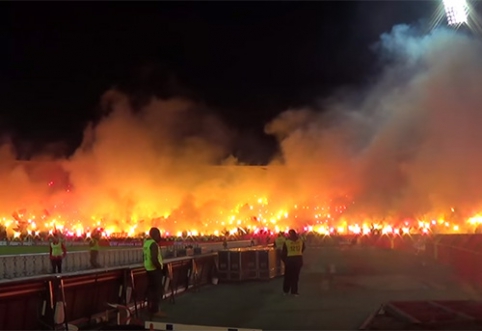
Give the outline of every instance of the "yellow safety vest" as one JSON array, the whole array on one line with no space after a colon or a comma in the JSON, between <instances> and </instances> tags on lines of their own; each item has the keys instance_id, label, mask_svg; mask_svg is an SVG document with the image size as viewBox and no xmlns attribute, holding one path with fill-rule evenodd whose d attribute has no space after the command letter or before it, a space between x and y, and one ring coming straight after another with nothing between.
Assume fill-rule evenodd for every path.
<instances>
[{"instance_id":1,"label":"yellow safety vest","mask_svg":"<svg viewBox=\"0 0 482 331\"><path fill-rule=\"evenodd\" d=\"M63 252L60 241L58 244L51 243L52 252L52 256L58 257L63 255Z\"/></svg>"},{"instance_id":2,"label":"yellow safety vest","mask_svg":"<svg viewBox=\"0 0 482 331\"><path fill-rule=\"evenodd\" d=\"M99 245L99 241L96 239L92 239L92 241L93 245L90 248L90 250L93 250L98 251L100 249Z\"/></svg>"},{"instance_id":3,"label":"yellow safety vest","mask_svg":"<svg viewBox=\"0 0 482 331\"><path fill-rule=\"evenodd\" d=\"M156 270L156 267L152 262L150 247L154 243L157 245L154 240L149 238L144 243L143 248L144 262L144 266L147 271L151 271ZM158 246L158 260L162 266L163 263L160 246L159 248Z\"/></svg>"},{"instance_id":4,"label":"yellow safety vest","mask_svg":"<svg viewBox=\"0 0 482 331\"><path fill-rule=\"evenodd\" d=\"M298 239L295 241L288 239L287 239L285 243L285 244L287 248L287 257L298 256L302 256L303 245L303 241L300 239Z\"/></svg>"},{"instance_id":5,"label":"yellow safety vest","mask_svg":"<svg viewBox=\"0 0 482 331\"><path fill-rule=\"evenodd\" d=\"M275 245L276 249L277 249L281 250L283 246L283 245L286 241L286 238L284 237L277 237L275 241Z\"/></svg>"}]
</instances>

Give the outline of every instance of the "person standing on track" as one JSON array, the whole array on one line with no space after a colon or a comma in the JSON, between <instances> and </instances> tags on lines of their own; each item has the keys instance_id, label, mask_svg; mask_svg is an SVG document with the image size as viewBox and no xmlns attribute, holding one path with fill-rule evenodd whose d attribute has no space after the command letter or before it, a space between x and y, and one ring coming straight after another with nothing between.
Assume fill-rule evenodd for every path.
<instances>
[{"instance_id":1,"label":"person standing on track","mask_svg":"<svg viewBox=\"0 0 482 331\"><path fill-rule=\"evenodd\" d=\"M146 239L143 246L144 264L147 273L148 283L147 293L148 307L151 317L166 317L165 313L160 311L159 305L163 292L163 261L160 248L158 244L161 239L160 230L154 226L149 232L149 238Z\"/></svg>"},{"instance_id":2,"label":"person standing on track","mask_svg":"<svg viewBox=\"0 0 482 331\"><path fill-rule=\"evenodd\" d=\"M285 242L282 249L281 256L282 260L285 265L285 271L283 285L283 289L284 295L290 294L297 296L299 295L298 288L299 277L301 269L303 265L303 253L305 249L305 244L301 238L298 235L295 230L291 229L288 234L288 237Z\"/></svg>"},{"instance_id":3,"label":"person standing on track","mask_svg":"<svg viewBox=\"0 0 482 331\"><path fill-rule=\"evenodd\" d=\"M61 242L60 241L57 235L55 235L50 245L50 250L49 255L52 267L52 273L57 273L55 272L61 273L62 271L62 264L63 258L65 258L67 251L65 245Z\"/></svg>"}]
</instances>

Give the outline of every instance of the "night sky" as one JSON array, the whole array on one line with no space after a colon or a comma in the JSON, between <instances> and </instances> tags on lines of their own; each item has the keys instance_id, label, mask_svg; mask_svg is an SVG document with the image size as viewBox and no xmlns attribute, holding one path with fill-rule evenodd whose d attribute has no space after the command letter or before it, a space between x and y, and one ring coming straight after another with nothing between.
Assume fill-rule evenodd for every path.
<instances>
[{"instance_id":1,"label":"night sky","mask_svg":"<svg viewBox=\"0 0 482 331\"><path fill-rule=\"evenodd\" d=\"M24 155L34 152L43 145L61 141L67 143L66 153L71 153L80 143L83 131L88 122L99 118L99 99L106 90L114 86L130 94L137 105L153 94L162 97L183 96L202 102L232 127L261 142L266 153L274 148L274 142L262 134L265 123L287 108L311 105L342 86L362 86L375 76L380 64L372 47L382 33L401 23L414 24L431 19L440 1L322 1L316 2L115 2L41 2L14 2L0 4L1 18L0 41L4 51L0 53L0 127L20 149L29 149ZM240 144L236 153L250 161L249 151Z\"/></svg>"}]
</instances>

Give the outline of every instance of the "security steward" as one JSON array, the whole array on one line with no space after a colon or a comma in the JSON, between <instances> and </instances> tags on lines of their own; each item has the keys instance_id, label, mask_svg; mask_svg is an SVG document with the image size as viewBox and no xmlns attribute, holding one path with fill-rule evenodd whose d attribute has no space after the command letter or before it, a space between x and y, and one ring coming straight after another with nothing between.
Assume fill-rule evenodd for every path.
<instances>
[{"instance_id":1,"label":"security steward","mask_svg":"<svg viewBox=\"0 0 482 331\"><path fill-rule=\"evenodd\" d=\"M64 243L62 243L57 235L55 235L50 245L49 256L51 263L52 269L52 273L61 273L62 271L62 262L65 257L67 253L66 247L65 247Z\"/></svg>"},{"instance_id":2,"label":"security steward","mask_svg":"<svg viewBox=\"0 0 482 331\"><path fill-rule=\"evenodd\" d=\"M146 239L143 245L144 264L147 274L148 282L147 295L148 307L151 317L167 317L165 313L160 311L160 302L163 292L163 261L160 248L158 244L161 239L160 230L154 226L149 232L149 238Z\"/></svg>"},{"instance_id":3,"label":"security steward","mask_svg":"<svg viewBox=\"0 0 482 331\"><path fill-rule=\"evenodd\" d=\"M288 234L289 235L284 244L282 249L281 256L282 260L285 265L285 271L283 285L283 289L284 295L290 294L297 296L299 295L298 288L299 277L301 269L303 265L303 253L305 250L305 244L303 240L299 237L295 230L291 229Z\"/></svg>"},{"instance_id":4,"label":"security steward","mask_svg":"<svg viewBox=\"0 0 482 331\"><path fill-rule=\"evenodd\" d=\"M286 238L283 232L280 232L275 240L275 249L280 252L281 252L285 243L286 239Z\"/></svg>"},{"instance_id":5,"label":"security steward","mask_svg":"<svg viewBox=\"0 0 482 331\"><path fill-rule=\"evenodd\" d=\"M91 240L89 244L90 248L90 263L92 268L99 268L102 266L98 263L99 249L100 249L99 242L99 233L95 233L94 235L93 233Z\"/></svg>"}]
</instances>

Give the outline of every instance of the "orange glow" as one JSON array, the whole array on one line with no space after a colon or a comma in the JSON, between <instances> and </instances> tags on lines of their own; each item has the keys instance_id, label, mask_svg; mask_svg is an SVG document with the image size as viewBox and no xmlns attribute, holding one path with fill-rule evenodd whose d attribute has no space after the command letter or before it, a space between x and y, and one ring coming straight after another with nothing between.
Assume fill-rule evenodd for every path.
<instances>
[{"instance_id":1,"label":"orange glow","mask_svg":"<svg viewBox=\"0 0 482 331\"><path fill-rule=\"evenodd\" d=\"M233 235L239 233L244 234L249 232L256 234L260 231L270 231L275 233L286 232L292 227L304 232L313 232L325 235L336 232L340 234L369 234L372 229L378 230L383 234L408 234L420 231L427 233L436 228L440 231L446 232L465 232L482 223L482 216L476 215L459 224L453 224L447 221L412 221L409 227L407 221L403 222L403 226L396 226L397 221L378 223L365 219L361 224L356 217L351 223L349 218L343 217L341 212L337 217L333 216L332 207L327 205L314 207L297 203L290 208L286 205L278 209L276 203L272 210L268 197L255 198L253 203L237 204L230 209L226 208L220 208L202 219L202 225L194 221L192 228L188 227L189 221L178 222L163 211L165 216L152 219L148 222L142 220L148 218L135 215L130 221L121 222L98 216L92 216L86 219L70 219L62 215L58 215L47 217L29 214L23 217L30 217L25 221L3 217L1 223L13 237L17 238L24 232L33 235L38 234L42 231L51 233L58 231L71 236L83 236L90 237L94 228L101 227L101 237L109 237L115 234L121 234L125 236L135 236L147 231L150 226L158 226L164 234L173 233L179 237L211 234L218 235L226 233ZM33 219L44 219L38 225ZM198 230L193 226L199 226L203 231Z\"/></svg>"},{"instance_id":2,"label":"orange glow","mask_svg":"<svg viewBox=\"0 0 482 331\"><path fill-rule=\"evenodd\" d=\"M241 217L237 216L238 220L234 226L228 222L213 222L205 224L205 229L202 233L196 229L180 230L176 230L175 222L170 228L166 223L162 224L162 233L171 232L180 237L185 235L194 236L209 234L219 235L225 231L232 235L239 232L244 233L251 230L251 233L257 233L261 230L276 232L285 232L292 227L305 232L315 232L321 234L326 234L333 233L335 229L339 234L366 234L370 233L371 225L367 223L346 225L346 221L342 223L338 222L329 222L325 220L324 225L318 225L316 221L312 221L312 224L300 229L295 222L284 220L283 224L279 224L279 219L272 222L267 222L265 218L254 220L250 217ZM47 231L52 234L56 230L72 236L91 236L91 231L85 230L90 227L77 220L72 222L67 221L63 222L55 221L45 223L41 230L37 230L36 223L28 223L24 230L31 234L37 234L41 231ZM104 229L101 234L104 237L109 237L116 233L124 233L125 236L134 236L147 231L135 224L126 229L122 229L113 224L100 224L94 221L90 226L94 228L98 225L104 225ZM403 234L415 233L419 228L425 233L432 228L432 224L424 222L419 222L419 227L411 228L406 226L401 228L397 228L390 224L381 225L375 224L372 228L380 230L382 234L387 234L403 232ZM9 232L10 230L14 237L18 238L22 232L18 230L19 222L14 220L2 221ZM461 232L461 226L457 224L451 224L448 222L443 222L443 231L457 232ZM471 218L467 223L472 225L479 224L478 219ZM313 220L318 219L313 216Z\"/></svg>"},{"instance_id":3,"label":"orange glow","mask_svg":"<svg viewBox=\"0 0 482 331\"><path fill-rule=\"evenodd\" d=\"M381 39L380 50L393 52L393 64L361 90L348 88L297 109L292 107L280 113L264 125L264 133L274 140L269 148L252 136L225 123L203 102L190 101L185 98L160 99L147 93L138 98L113 88L100 97L100 119L86 126L81 146L67 158L57 158L58 153L32 156L31 161L15 161L27 153L17 153L14 146L3 138L0 150L0 221L10 237L40 232L110 236L142 236L153 226L159 227L163 235L184 236L199 234L225 235L242 233L259 234L265 231L285 231L290 228L324 234L367 234L373 231L382 235L396 235L482 232L482 132L480 128L482 95L477 87L481 85L479 44L460 34L437 32L419 38L412 35L409 29L395 29ZM256 162L266 162L267 166L246 166L241 164L249 152ZM270 159L261 161L257 155L268 157L268 150L275 152ZM412 51L407 52L403 40L410 40Z\"/></svg>"},{"instance_id":4,"label":"orange glow","mask_svg":"<svg viewBox=\"0 0 482 331\"><path fill-rule=\"evenodd\" d=\"M435 217L404 218L395 216L374 219L362 214L357 215L349 209L355 203L346 195L342 199L326 194L314 196L299 193L273 186L277 178L289 177L289 171L283 167L273 167L266 171L259 167L228 166L230 167L205 167L201 172L206 183L218 183L217 186L203 183L191 190L196 199L186 199L186 190L175 187L156 197L145 200L138 200L123 209L124 200L119 203L113 203L112 199L89 192L85 194L80 190L70 187L62 192L43 196L45 204L33 203L32 208L28 208L27 200L11 212L4 212L0 222L6 229L9 236L18 238L22 235L61 232L67 235L91 237L96 230L103 237L144 235L152 225L159 227L164 235L172 234L181 237L187 236L259 233L265 231L276 233L287 232L291 227L303 232L312 232L325 235L334 234L368 234L373 230L377 230L382 234L407 234L424 232L443 233L473 233L476 227L482 224L482 214L474 214L465 220L448 220L454 209L450 208L446 214L434 213ZM234 183L232 189L221 187L234 173L240 182ZM55 185L49 182L46 186L50 188ZM31 195L32 201L40 200Z\"/></svg>"}]
</instances>

